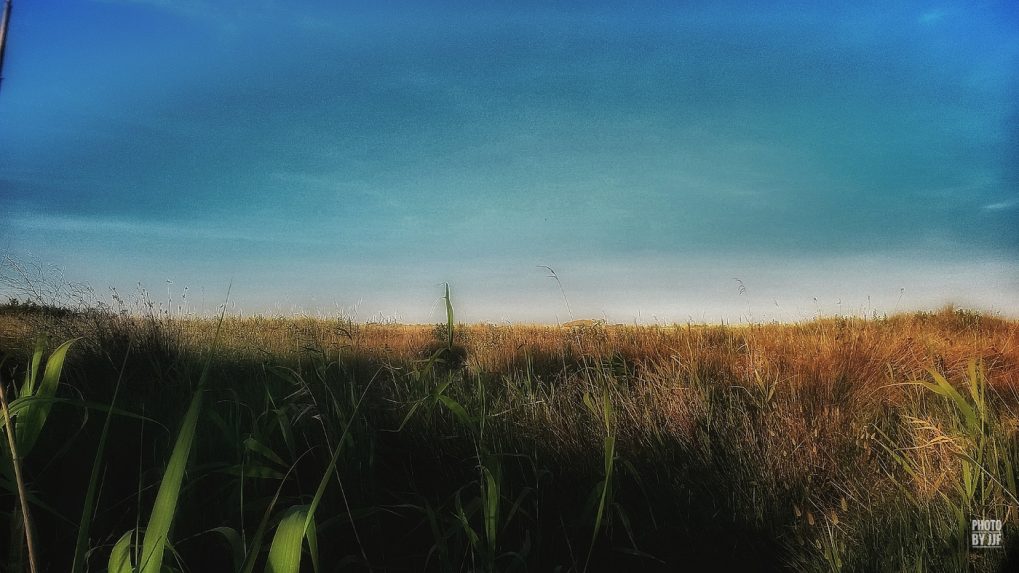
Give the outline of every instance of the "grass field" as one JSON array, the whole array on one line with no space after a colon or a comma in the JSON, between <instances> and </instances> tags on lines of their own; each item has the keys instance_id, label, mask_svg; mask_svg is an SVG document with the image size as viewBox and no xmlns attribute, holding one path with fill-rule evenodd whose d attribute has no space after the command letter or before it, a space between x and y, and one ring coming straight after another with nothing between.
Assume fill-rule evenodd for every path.
<instances>
[{"instance_id":1,"label":"grass field","mask_svg":"<svg viewBox=\"0 0 1019 573\"><path fill-rule=\"evenodd\" d=\"M634 326L587 324L576 327L457 324L451 311L445 324L417 326L306 318L241 318L135 317L8 306L0 311L1 378L13 423L4 423L0 508L3 571L27 571L32 557L39 571L565 571L998 571L1019 570L1016 464L1019 452L1019 322L954 309L873 319L827 318L799 324ZM973 519L1002 520L1004 548L970 548Z\"/></svg>"}]
</instances>

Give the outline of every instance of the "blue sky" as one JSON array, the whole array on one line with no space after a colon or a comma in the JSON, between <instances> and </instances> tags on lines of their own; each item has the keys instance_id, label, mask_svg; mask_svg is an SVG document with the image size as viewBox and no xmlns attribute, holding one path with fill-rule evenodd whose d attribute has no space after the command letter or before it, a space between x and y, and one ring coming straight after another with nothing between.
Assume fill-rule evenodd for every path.
<instances>
[{"instance_id":1,"label":"blue sky","mask_svg":"<svg viewBox=\"0 0 1019 573\"><path fill-rule=\"evenodd\" d=\"M132 294L138 286L177 300L187 285L193 311L213 309L233 280L232 302L242 313L305 312L434 321L441 282L450 281L462 320L551 322L570 319L558 287L538 265L556 268L575 316L620 321L798 320L818 314L887 312L954 304L1019 315L1019 11L1008 2L800 3L693 2L330 2L109 0L15 2L0 98L0 252L62 268L65 279Z\"/></svg>"}]
</instances>

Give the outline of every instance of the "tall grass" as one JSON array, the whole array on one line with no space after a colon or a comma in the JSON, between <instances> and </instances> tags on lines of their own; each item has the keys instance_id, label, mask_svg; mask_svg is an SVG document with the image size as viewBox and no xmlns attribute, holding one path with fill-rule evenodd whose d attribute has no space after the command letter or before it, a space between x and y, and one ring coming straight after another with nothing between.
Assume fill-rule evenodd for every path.
<instances>
[{"instance_id":1,"label":"tall grass","mask_svg":"<svg viewBox=\"0 0 1019 573\"><path fill-rule=\"evenodd\" d=\"M840 318L788 325L632 327L591 323L573 327L457 325L448 285L442 290L446 315L441 328L311 319L231 318L209 321L184 317L68 316L45 326L77 342L53 349L34 345L34 330L10 314L7 331L20 333L1 350L15 358L0 366L0 384L22 379L3 427L20 460L4 455L2 517L14 540L0 556L16 571L29 533L38 570L287 572L341 570L597 571L703 569L830 571L886 570L907 571L1010 570L1017 556L1015 459L1019 448L1019 327L1017 323L953 310L872 320ZM1004 519L1006 548L974 551L966 542L970 520Z\"/></svg>"}]
</instances>

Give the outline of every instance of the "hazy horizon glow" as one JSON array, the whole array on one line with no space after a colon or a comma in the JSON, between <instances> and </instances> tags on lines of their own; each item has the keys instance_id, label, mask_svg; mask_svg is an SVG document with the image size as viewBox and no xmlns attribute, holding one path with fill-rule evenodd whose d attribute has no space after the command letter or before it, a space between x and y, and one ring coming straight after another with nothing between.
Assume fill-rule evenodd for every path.
<instances>
[{"instance_id":1,"label":"hazy horizon glow","mask_svg":"<svg viewBox=\"0 0 1019 573\"><path fill-rule=\"evenodd\" d=\"M693 2L680 7L668 2L280 2L117 0L16 2L0 94L0 252L59 266L67 279L130 294L138 285L173 300L186 284L192 310L205 313L222 299L231 280L234 308L246 313L303 312L430 322L439 320L439 283L450 282L462 321L557 322L571 318L558 286L540 266L557 270L574 317L630 322L799 320L820 314L880 314L952 304L1019 316L1019 11L1010 2L854 3L838 8L782 3Z\"/></svg>"}]
</instances>

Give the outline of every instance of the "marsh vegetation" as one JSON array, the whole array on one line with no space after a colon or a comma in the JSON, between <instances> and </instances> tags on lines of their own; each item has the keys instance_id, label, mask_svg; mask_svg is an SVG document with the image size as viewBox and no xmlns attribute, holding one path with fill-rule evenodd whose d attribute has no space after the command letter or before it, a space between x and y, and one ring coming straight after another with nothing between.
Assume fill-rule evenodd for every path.
<instances>
[{"instance_id":1,"label":"marsh vegetation","mask_svg":"<svg viewBox=\"0 0 1019 573\"><path fill-rule=\"evenodd\" d=\"M0 316L1 378L11 421L4 424L0 501L4 570L67 571L609 571L740 570L853 571L991 571L1015 568L1018 556L1016 459L1019 455L1019 323L955 309L871 319L836 317L797 324L624 326L595 323L573 327L457 324L451 308L444 324L417 326L302 317L199 318L164 314L134 315L98 311L46 312L8 306ZM971 519L1002 519L1005 548L976 550L969 546Z\"/></svg>"}]
</instances>

